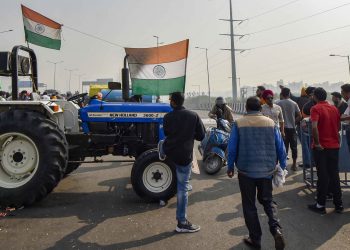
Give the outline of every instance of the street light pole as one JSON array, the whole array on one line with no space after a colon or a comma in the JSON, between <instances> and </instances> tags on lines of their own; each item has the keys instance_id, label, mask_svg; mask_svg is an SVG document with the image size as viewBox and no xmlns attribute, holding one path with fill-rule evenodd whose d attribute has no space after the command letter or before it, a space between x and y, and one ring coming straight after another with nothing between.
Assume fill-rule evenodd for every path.
<instances>
[{"instance_id":1,"label":"street light pole","mask_svg":"<svg viewBox=\"0 0 350 250\"><path fill-rule=\"evenodd\" d=\"M206 55L207 71L207 75L208 87L209 103L209 109L211 109L211 101L210 86L210 78L209 73L208 58L208 48L196 47L195 48L204 50L206 51Z\"/></svg>"},{"instance_id":2,"label":"street light pole","mask_svg":"<svg viewBox=\"0 0 350 250\"><path fill-rule=\"evenodd\" d=\"M350 76L350 56L348 55L342 55L330 54L330 56L345 57L346 57L348 61L349 74Z\"/></svg>"},{"instance_id":3,"label":"street light pole","mask_svg":"<svg viewBox=\"0 0 350 250\"><path fill-rule=\"evenodd\" d=\"M54 64L54 89L55 91L56 89L55 82L56 82L55 78L56 79L55 75L56 77L56 65L59 63L63 63L63 61L54 62L48 61L46 62Z\"/></svg>"},{"instance_id":4,"label":"street light pole","mask_svg":"<svg viewBox=\"0 0 350 250\"><path fill-rule=\"evenodd\" d=\"M159 42L159 37L155 35L153 35L154 39L155 37L157 42L155 43L157 43L157 47L159 47L159 45L163 44L163 42Z\"/></svg>"},{"instance_id":5,"label":"street light pole","mask_svg":"<svg viewBox=\"0 0 350 250\"><path fill-rule=\"evenodd\" d=\"M80 74L78 75L79 79L79 84L78 91L80 87L81 84L81 92L82 94L83 92L83 85L81 83L81 81L80 81L82 76L85 76L85 74Z\"/></svg>"},{"instance_id":6,"label":"street light pole","mask_svg":"<svg viewBox=\"0 0 350 250\"><path fill-rule=\"evenodd\" d=\"M69 77L68 91L71 91L70 85L71 79L71 75L72 71L76 71L78 69L65 69L65 70L70 72Z\"/></svg>"},{"instance_id":7,"label":"street light pole","mask_svg":"<svg viewBox=\"0 0 350 250\"><path fill-rule=\"evenodd\" d=\"M157 48L159 45L159 37L154 35L153 37L155 37L157 42Z\"/></svg>"}]
</instances>

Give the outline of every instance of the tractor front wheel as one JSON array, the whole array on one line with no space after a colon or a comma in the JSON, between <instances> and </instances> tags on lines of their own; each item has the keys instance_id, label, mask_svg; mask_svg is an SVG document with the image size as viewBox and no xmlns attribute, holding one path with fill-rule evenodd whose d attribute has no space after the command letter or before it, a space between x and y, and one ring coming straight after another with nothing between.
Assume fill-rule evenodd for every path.
<instances>
[{"instance_id":1,"label":"tractor front wheel","mask_svg":"<svg viewBox=\"0 0 350 250\"><path fill-rule=\"evenodd\" d=\"M162 200L167 201L176 194L176 166L171 162L169 160L161 161L160 162L158 152L156 149L152 149L145 152L140 155L136 160L133 166L131 174L131 180L134 190L140 197L150 201L157 201Z\"/></svg>"}]
</instances>

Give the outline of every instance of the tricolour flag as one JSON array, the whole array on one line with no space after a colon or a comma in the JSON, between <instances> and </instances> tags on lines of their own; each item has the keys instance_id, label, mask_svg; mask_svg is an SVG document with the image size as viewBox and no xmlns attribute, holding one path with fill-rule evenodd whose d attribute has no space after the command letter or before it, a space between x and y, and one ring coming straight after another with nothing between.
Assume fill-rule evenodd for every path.
<instances>
[{"instance_id":1,"label":"tricolour flag","mask_svg":"<svg viewBox=\"0 0 350 250\"><path fill-rule=\"evenodd\" d=\"M25 37L26 41L33 44L44 47L59 50L61 46L61 29L62 25L26 7L21 5L22 9Z\"/></svg>"},{"instance_id":2,"label":"tricolour flag","mask_svg":"<svg viewBox=\"0 0 350 250\"><path fill-rule=\"evenodd\" d=\"M185 88L186 72L186 66L188 51L189 39L183 41L163 46L151 48L125 48L126 54L127 54L132 85L133 94L140 95L167 95L173 92L184 92Z\"/></svg>"}]
</instances>

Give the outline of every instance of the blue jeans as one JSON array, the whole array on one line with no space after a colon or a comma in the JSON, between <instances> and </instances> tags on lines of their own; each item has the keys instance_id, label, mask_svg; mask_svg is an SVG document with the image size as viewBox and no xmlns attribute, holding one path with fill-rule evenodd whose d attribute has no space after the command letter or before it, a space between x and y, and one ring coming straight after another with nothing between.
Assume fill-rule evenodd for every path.
<instances>
[{"instance_id":1,"label":"blue jeans","mask_svg":"<svg viewBox=\"0 0 350 250\"><path fill-rule=\"evenodd\" d=\"M177 165L176 164L177 184L177 202L176 219L182 223L186 221L187 219L187 213L186 213L188 202L188 196L189 180L191 172L192 163L189 164L185 166Z\"/></svg>"},{"instance_id":2,"label":"blue jeans","mask_svg":"<svg viewBox=\"0 0 350 250\"><path fill-rule=\"evenodd\" d=\"M307 164L310 167L312 164L311 153L312 155L310 148L310 134L309 134L304 131L301 132L301 137L302 155L303 162L304 168Z\"/></svg>"}]
</instances>

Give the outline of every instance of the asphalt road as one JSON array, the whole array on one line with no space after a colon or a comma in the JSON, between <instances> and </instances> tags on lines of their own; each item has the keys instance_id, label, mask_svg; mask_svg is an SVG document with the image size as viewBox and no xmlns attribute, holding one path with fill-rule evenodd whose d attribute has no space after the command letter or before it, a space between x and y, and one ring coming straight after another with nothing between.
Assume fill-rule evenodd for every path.
<instances>
[{"instance_id":1,"label":"asphalt road","mask_svg":"<svg viewBox=\"0 0 350 250\"><path fill-rule=\"evenodd\" d=\"M176 224L175 216L176 198L172 198L163 208L157 203L146 203L133 192L130 182L131 163L103 163L101 164L84 164L76 171L61 181L55 190L44 200L32 206L12 212L10 216L0 217L0 249L137 249L249 249L241 242L242 238L247 232L244 222L237 178L228 179L223 168L217 175L209 176L202 171L198 176L193 173L191 183L194 189L189 195L188 217L194 223L200 224L202 231L192 234L178 234L174 232ZM302 171L290 172L285 187L274 190L274 197L279 206L279 215L287 243L287 249L350 249L350 192L344 189L343 196L345 211L342 215L333 213L332 203L328 203L328 214L322 216L306 210L306 205L314 202L314 194L303 184ZM263 231L263 249L274 249L274 243L268 229L267 219L260 204L258 210ZM202 158L197 154L198 160Z\"/></svg>"}]
</instances>

